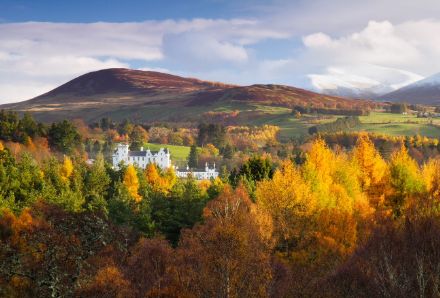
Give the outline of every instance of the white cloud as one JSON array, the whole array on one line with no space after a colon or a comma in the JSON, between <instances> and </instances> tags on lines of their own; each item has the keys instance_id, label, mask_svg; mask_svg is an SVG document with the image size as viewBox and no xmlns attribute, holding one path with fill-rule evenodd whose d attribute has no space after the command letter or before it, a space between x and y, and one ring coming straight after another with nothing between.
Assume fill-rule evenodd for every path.
<instances>
[{"instance_id":1,"label":"white cloud","mask_svg":"<svg viewBox=\"0 0 440 298\"><path fill-rule=\"evenodd\" d=\"M184 61L183 65L189 69L196 69L198 64L202 68L219 66L225 63L238 64L248 61L246 46L268 38L283 38L285 34L261 27L260 23L254 20L234 19L227 20L195 19L176 21L172 20L131 23L93 23L89 24L53 23L43 23L37 22L0 24L0 86L0 103L22 100L39 95L41 92L86 72L111 67L133 67L133 61L142 64L153 62ZM159 69L167 68L158 66Z\"/></svg>"},{"instance_id":2,"label":"white cloud","mask_svg":"<svg viewBox=\"0 0 440 298\"><path fill-rule=\"evenodd\" d=\"M438 0L373 0L369 1L323 0L292 1L286 0L272 0L269 5L251 5L252 0L246 2L248 6L257 7L253 12L255 17L246 19L205 19L153 21L120 23L43 23L37 22L0 24L0 102L23 100L40 94L74 77L89 71L112 67L130 67L169 72L205 79L243 84L260 83L279 83L295 85L302 87L327 88L338 86L354 88L393 89L440 71L440 5ZM268 39L284 39L283 45L276 43L272 48L266 44L259 48L258 43ZM285 49L290 46L291 51Z\"/></svg>"},{"instance_id":3,"label":"white cloud","mask_svg":"<svg viewBox=\"0 0 440 298\"><path fill-rule=\"evenodd\" d=\"M211 68L217 66L225 67L225 63L242 63L248 61L248 54L244 46L238 44L234 44L227 40L219 40L206 34L199 34L192 32L178 34L166 35L164 39L163 48L166 57L173 60L178 65L183 65L186 70L194 70Z\"/></svg>"},{"instance_id":4,"label":"white cloud","mask_svg":"<svg viewBox=\"0 0 440 298\"><path fill-rule=\"evenodd\" d=\"M305 63L314 64L316 70L308 75L316 89L334 89L338 86L349 88L371 88L392 90L413 82L426 76L440 71L440 48L439 44L440 40L436 34L440 28L440 21L430 21L410 22L394 25L387 21L380 22L370 21L366 27L360 31L336 38L332 38L324 33L311 34L303 37L303 42L306 47L301 59Z\"/></svg>"}]
</instances>

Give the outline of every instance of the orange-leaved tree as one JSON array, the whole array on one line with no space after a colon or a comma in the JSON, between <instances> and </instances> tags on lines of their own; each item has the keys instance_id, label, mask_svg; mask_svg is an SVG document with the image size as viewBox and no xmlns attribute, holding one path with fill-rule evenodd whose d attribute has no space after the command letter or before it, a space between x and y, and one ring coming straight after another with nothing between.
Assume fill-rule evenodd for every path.
<instances>
[{"instance_id":1,"label":"orange-leaved tree","mask_svg":"<svg viewBox=\"0 0 440 298\"><path fill-rule=\"evenodd\" d=\"M140 202L142 199L138 192L139 188L139 181L135 167L133 165L129 165L126 169L125 174L124 172L123 183L125 187L126 187L131 196L136 202Z\"/></svg>"},{"instance_id":2,"label":"orange-leaved tree","mask_svg":"<svg viewBox=\"0 0 440 298\"><path fill-rule=\"evenodd\" d=\"M184 230L178 250L178 284L181 288L182 295L192 297L267 297L271 283L272 276L270 263L271 233L270 217L261 213L250 199L245 189L240 185L235 191L227 185L217 198L208 203L204 211L204 223L196 226L191 230Z\"/></svg>"}]
</instances>

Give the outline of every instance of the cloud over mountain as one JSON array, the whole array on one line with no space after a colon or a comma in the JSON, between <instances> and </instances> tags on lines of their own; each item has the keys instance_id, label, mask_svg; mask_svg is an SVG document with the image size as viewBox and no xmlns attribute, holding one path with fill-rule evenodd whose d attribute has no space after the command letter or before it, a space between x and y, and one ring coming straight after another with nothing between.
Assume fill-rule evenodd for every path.
<instances>
[{"instance_id":1,"label":"cloud over mountain","mask_svg":"<svg viewBox=\"0 0 440 298\"><path fill-rule=\"evenodd\" d=\"M125 67L144 69L166 69L174 73L239 84L266 83L286 84L323 91L341 89L364 90L375 93L390 91L440 71L440 17L440 6L437 0L406 1L359 1L325 0L299 1L272 0L269 5L264 1L258 1L252 6L249 1L241 19L233 17L221 19L200 18L174 19L137 22L54 23L46 22L0 23L0 103L27 99L85 72L104 68Z\"/></svg>"}]
</instances>

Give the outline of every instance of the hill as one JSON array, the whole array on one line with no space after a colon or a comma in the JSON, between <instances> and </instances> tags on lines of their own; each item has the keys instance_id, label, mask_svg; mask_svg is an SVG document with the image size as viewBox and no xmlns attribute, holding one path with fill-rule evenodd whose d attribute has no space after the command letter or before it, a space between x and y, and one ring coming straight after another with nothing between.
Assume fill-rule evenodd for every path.
<instances>
[{"instance_id":1,"label":"hill","mask_svg":"<svg viewBox=\"0 0 440 298\"><path fill-rule=\"evenodd\" d=\"M0 106L0 109L11 109L23 112L31 112L38 120L47 122L64 119L81 118L90 122L107 116L117 120L125 118L142 121L196 121L208 112L253 111L256 105L283 107L289 108L297 105L336 109L368 109L377 104L372 101L348 99L340 97L324 95L298 88L280 85L263 85L239 86L205 81L157 72L115 68L91 72L74 79L49 92L32 99L18 103Z\"/></svg>"},{"instance_id":2,"label":"hill","mask_svg":"<svg viewBox=\"0 0 440 298\"><path fill-rule=\"evenodd\" d=\"M379 98L383 100L405 102L415 104L440 104L440 73L439 73L416 82L384 95Z\"/></svg>"}]
</instances>

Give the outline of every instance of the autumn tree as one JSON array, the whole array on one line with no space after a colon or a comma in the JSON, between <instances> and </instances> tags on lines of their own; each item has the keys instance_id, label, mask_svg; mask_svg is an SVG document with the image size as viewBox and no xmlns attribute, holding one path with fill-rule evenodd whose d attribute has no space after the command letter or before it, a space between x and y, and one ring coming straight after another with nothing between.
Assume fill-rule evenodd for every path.
<instances>
[{"instance_id":1,"label":"autumn tree","mask_svg":"<svg viewBox=\"0 0 440 298\"><path fill-rule=\"evenodd\" d=\"M312 189L319 197L321 206L327 206L331 205L330 190L333 180L332 175L336 167L336 158L334 154L327 146L323 139L317 139L312 144L310 149L307 153L305 162L302 169L305 179L309 182Z\"/></svg>"},{"instance_id":2,"label":"autumn tree","mask_svg":"<svg viewBox=\"0 0 440 298\"><path fill-rule=\"evenodd\" d=\"M9 211L2 210L0 218L0 276L0 295L10 297L46 297L73 296L76 289L81 283L77 283L84 270L90 267L86 260L99 253L107 244L111 243L118 247L123 247L128 236L123 230L114 230L110 223L104 218L88 212L80 213L65 212L60 206L39 202L16 215ZM116 283L116 279L110 278L114 283ZM89 276L86 280L93 277Z\"/></svg>"},{"instance_id":3,"label":"autumn tree","mask_svg":"<svg viewBox=\"0 0 440 298\"><path fill-rule=\"evenodd\" d=\"M131 144L130 149L133 150L138 150L142 147L144 143L148 141L148 133L142 126L136 125L131 132L129 137L130 137Z\"/></svg>"},{"instance_id":4,"label":"autumn tree","mask_svg":"<svg viewBox=\"0 0 440 298\"><path fill-rule=\"evenodd\" d=\"M363 189L367 190L370 188L377 187L382 181L384 179L387 172L387 166L385 162L382 158L369 138L368 135L360 135L358 139L355 147L352 152L354 158L360 168L359 175L360 173L360 178Z\"/></svg>"},{"instance_id":5,"label":"autumn tree","mask_svg":"<svg viewBox=\"0 0 440 298\"><path fill-rule=\"evenodd\" d=\"M60 170L60 174L62 178L66 183L71 176L73 172L73 168L74 169L72 161L68 156L64 156L63 164L62 165Z\"/></svg>"},{"instance_id":6,"label":"autumn tree","mask_svg":"<svg viewBox=\"0 0 440 298\"><path fill-rule=\"evenodd\" d=\"M258 211L249 198L245 190L241 187L234 191L230 187L226 187L218 198L208 203L204 213L204 223L184 232L179 247L178 280L182 295L201 297L267 297L269 292L271 279L271 270L269 252L271 245L271 228L270 220Z\"/></svg>"},{"instance_id":7,"label":"autumn tree","mask_svg":"<svg viewBox=\"0 0 440 298\"><path fill-rule=\"evenodd\" d=\"M392 155L390 163L390 183L394 190L394 194L390 197L395 214L400 216L402 207L405 207L405 203L409 203L406 201L414 196L422 193L424 189L423 177L417 164L408 154L408 152L404 145L402 144L401 148Z\"/></svg>"},{"instance_id":8,"label":"autumn tree","mask_svg":"<svg viewBox=\"0 0 440 298\"><path fill-rule=\"evenodd\" d=\"M425 216L421 218L408 218L404 221L389 220L382 223L381 227L376 230L367 242L358 249L351 259L339 268L325 283L319 287L322 292L334 294L325 296L327 297L436 297L438 293L438 283L436 278L440 264L440 256L437 248L440 244L438 236L440 232L439 220L438 216Z\"/></svg>"},{"instance_id":9,"label":"autumn tree","mask_svg":"<svg viewBox=\"0 0 440 298\"><path fill-rule=\"evenodd\" d=\"M126 187L129 193L135 202L140 202L142 199L138 192L139 186L139 180L137 174L136 168L132 165L129 165L126 169L124 174L123 181L124 186Z\"/></svg>"},{"instance_id":10,"label":"autumn tree","mask_svg":"<svg viewBox=\"0 0 440 298\"><path fill-rule=\"evenodd\" d=\"M168 194L176 182L176 177L173 168L166 169L164 174L160 173L158 167L153 163L149 163L144 172L146 180L150 186L153 191L157 193Z\"/></svg>"},{"instance_id":11,"label":"autumn tree","mask_svg":"<svg viewBox=\"0 0 440 298\"><path fill-rule=\"evenodd\" d=\"M279 249L289 255L292 248L291 245L303 243L303 237L307 235L306 230L310 229L311 218L317 211L317 202L311 191L310 187L303 178L300 171L289 161L285 161L275 173L271 180L263 180L257 184L256 195L256 201L258 206L262 209L267 211L272 216L274 223L274 231L278 241Z\"/></svg>"},{"instance_id":12,"label":"autumn tree","mask_svg":"<svg viewBox=\"0 0 440 298\"><path fill-rule=\"evenodd\" d=\"M170 279L173 272L173 266L174 252L169 244L166 240L158 239L151 239L141 238L135 246L131 249L131 253L126 263L124 270L131 284L136 297L161 297L161 295L167 292L167 288L170 283Z\"/></svg>"}]
</instances>

